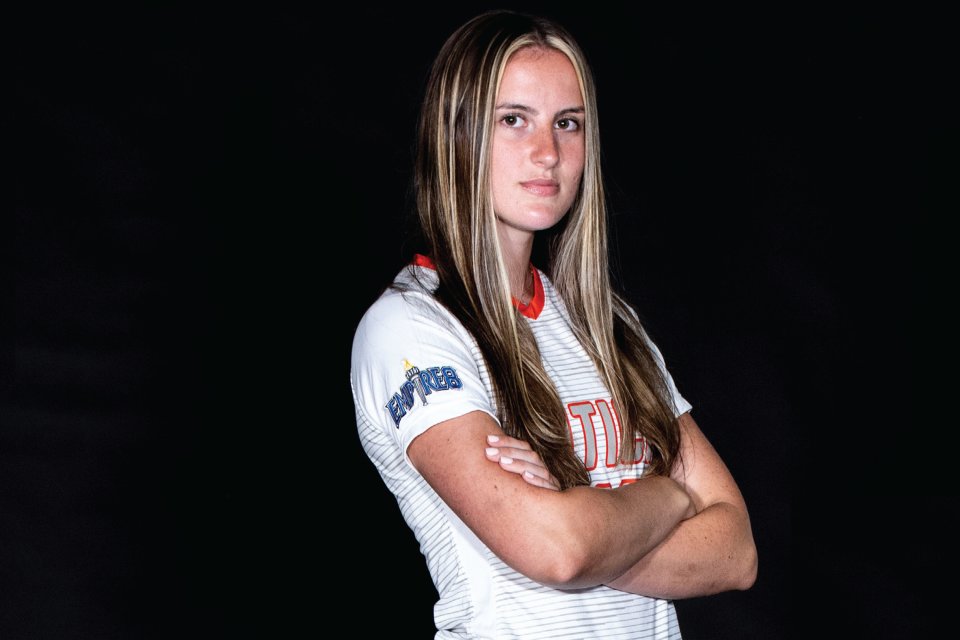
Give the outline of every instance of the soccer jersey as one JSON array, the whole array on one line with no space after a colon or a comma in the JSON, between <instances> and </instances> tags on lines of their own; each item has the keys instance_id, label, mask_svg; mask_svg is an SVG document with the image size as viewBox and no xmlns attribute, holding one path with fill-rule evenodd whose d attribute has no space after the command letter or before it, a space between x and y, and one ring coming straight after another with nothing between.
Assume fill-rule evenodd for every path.
<instances>
[{"instance_id":1,"label":"soccer jersey","mask_svg":"<svg viewBox=\"0 0 960 640\"><path fill-rule=\"evenodd\" d=\"M432 489L410 462L406 449L417 436L438 423L479 409L497 420L492 383L479 347L460 322L431 295L438 281L428 259L418 256L415 263L403 269L395 279L404 291L390 287L364 314L356 332L352 351L351 378L359 436L364 449L398 503L403 516L417 538L439 597L433 609L438 638L601 639L673 639L681 637L672 602L631 594L602 586L567 591L541 585L510 568L486 547ZM517 305L536 339L545 369L554 383L565 408L573 447L586 466L593 486L614 488L640 478L651 456L642 437L637 443L634 464L617 463L620 447L618 414L593 362L573 334L565 307L546 275L534 269L535 294L528 305ZM692 408L675 387L655 346L650 343L664 371L677 416Z\"/></svg>"}]
</instances>

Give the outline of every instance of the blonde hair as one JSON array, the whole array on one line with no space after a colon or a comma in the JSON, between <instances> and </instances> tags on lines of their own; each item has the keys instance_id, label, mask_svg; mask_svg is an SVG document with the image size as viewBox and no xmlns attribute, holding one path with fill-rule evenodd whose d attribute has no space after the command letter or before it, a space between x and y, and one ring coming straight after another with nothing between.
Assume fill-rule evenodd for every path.
<instances>
[{"instance_id":1,"label":"blonde hair","mask_svg":"<svg viewBox=\"0 0 960 640\"><path fill-rule=\"evenodd\" d=\"M552 48L565 54L574 66L584 101L585 166L579 191L564 221L544 234L549 237L547 265L542 265L568 309L573 328L610 391L620 419L622 461L633 461L636 441L642 434L653 456L646 472L667 474L679 449L679 434L670 394L638 319L623 297L614 292L609 274L605 196L601 174L596 94L591 72L577 43L563 27L545 19L508 11L489 11L469 20L449 37L434 62L428 81L420 118L414 188L421 229L440 282L434 294L473 334L488 365L501 424L508 434L528 441L563 487L590 483L588 473L571 446L567 416L559 396L542 363L532 331L512 303L506 265L499 245L489 177L491 140L498 89L507 62L516 51L529 47Z\"/></svg>"}]
</instances>

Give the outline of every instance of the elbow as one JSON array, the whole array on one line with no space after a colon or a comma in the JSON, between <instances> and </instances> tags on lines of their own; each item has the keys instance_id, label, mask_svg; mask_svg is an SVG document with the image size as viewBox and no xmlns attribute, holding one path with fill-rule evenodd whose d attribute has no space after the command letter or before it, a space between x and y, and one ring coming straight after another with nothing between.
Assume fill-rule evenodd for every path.
<instances>
[{"instance_id":1,"label":"elbow","mask_svg":"<svg viewBox=\"0 0 960 640\"><path fill-rule=\"evenodd\" d=\"M548 567L545 567L535 575L528 576L543 585L556 589L568 589L583 588L594 585L590 584L582 583L582 572L570 562L557 562Z\"/></svg>"},{"instance_id":2,"label":"elbow","mask_svg":"<svg viewBox=\"0 0 960 640\"><path fill-rule=\"evenodd\" d=\"M740 565L740 570L734 583L733 588L739 590L748 590L755 584L758 574L758 555L756 547L751 539L743 555Z\"/></svg>"},{"instance_id":3,"label":"elbow","mask_svg":"<svg viewBox=\"0 0 960 640\"><path fill-rule=\"evenodd\" d=\"M758 577L758 552L748 517L744 513L735 538L736 542L732 548L729 558L727 585L729 589L744 591L753 587Z\"/></svg>"},{"instance_id":4,"label":"elbow","mask_svg":"<svg viewBox=\"0 0 960 640\"><path fill-rule=\"evenodd\" d=\"M595 574L600 560L592 558L589 546L581 543L576 537L567 537L552 544L542 545L535 554L539 559L535 566L530 566L525 575L546 586L559 589L571 589L592 587L602 583Z\"/></svg>"},{"instance_id":5,"label":"elbow","mask_svg":"<svg viewBox=\"0 0 960 640\"><path fill-rule=\"evenodd\" d=\"M602 583L601 579L596 575L599 564L599 559L593 560L585 550L577 549L569 549L566 555L561 562L557 563L552 579L555 587L567 589L579 589L593 587Z\"/></svg>"}]
</instances>

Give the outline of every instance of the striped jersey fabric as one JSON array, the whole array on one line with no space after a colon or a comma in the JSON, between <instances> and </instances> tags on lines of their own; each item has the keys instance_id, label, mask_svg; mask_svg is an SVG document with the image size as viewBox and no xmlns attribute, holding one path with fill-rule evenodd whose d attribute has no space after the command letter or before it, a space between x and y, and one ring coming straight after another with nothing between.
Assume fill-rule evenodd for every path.
<instances>
[{"instance_id":1,"label":"striped jersey fabric","mask_svg":"<svg viewBox=\"0 0 960 640\"><path fill-rule=\"evenodd\" d=\"M436 423L480 409L496 418L489 375L477 344L460 323L429 294L436 285L435 273L422 261L404 268L395 279L404 291L391 287L365 312L354 337L351 367L351 379L360 443L396 500L403 516L418 541L439 596L433 608L438 638L550 639L678 639L681 634L672 602L630 594L603 586L574 590L562 590L544 586L511 569L486 547L420 476L405 452L412 440ZM649 458L642 439L637 444L637 461L631 465L617 464L620 429L614 405L593 364L570 329L565 308L546 275L535 269L535 298L522 310L534 334L546 370L554 382L567 411L573 447L588 469L592 486L613 488L640 477ZM666 373L677 416L691 409Z\"/></svg>"}]
</instances>

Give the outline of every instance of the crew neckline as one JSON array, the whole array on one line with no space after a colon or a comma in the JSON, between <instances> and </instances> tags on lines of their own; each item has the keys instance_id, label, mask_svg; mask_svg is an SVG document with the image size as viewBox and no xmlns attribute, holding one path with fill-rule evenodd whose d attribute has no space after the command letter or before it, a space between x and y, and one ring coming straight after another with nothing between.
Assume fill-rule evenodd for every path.
<instances>
[{"instance_id":1,"label":"crew neckline","mask_svg":"<svg viewBox=\"0 0 960 640\"><path fill-rule=\"evenodd\" d=\"M519 312L526 317L532 319L537 319L544 308L545 294L539 271L533 264L529 264L533 277L534 294L529 302L525 304L515 297L511 296L512 302ZM436 266L432 259L428 256L418 253L414 255L413 262L414 265L436 271Z\"/></svg>"}]
</instances>

